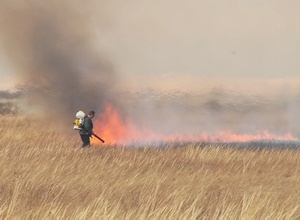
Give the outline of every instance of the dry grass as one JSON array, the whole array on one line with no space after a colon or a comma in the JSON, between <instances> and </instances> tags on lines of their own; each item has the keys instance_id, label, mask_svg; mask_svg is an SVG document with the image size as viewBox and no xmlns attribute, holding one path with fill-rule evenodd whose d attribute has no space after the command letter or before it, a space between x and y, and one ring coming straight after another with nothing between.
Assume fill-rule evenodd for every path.
<instances>
[{"instance_id":1,"label":"dry grass","mask_svg":"<svg viewBox=\"0 0 300 220\"><path fill-rule=\"evenodd\" d=\"M184 148L153 148L149 147L131 148L114 148L92 147L88 149L80 149L80 141L77 134L72 135L58 134L43 128L35 120L29 125L25 118L2 117L1 134L0 141L1 145L0 156L0 219L7 219L296 219L300 217L300 155L298 150L252 150L216 147L208 147L202 148L196 145L188 146Z\"/></svg>"}]
</instances>

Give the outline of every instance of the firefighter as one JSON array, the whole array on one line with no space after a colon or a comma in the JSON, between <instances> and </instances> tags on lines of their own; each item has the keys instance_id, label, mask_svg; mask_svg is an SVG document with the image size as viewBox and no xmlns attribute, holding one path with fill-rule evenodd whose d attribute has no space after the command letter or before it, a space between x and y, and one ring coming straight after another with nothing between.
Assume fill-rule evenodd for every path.
<instances>
[{"instance_id":1,"label":"firefighter","mask_svg":"<svg viewBox=\"0 0 300 220\"><path fill-rule=\"evenodd\" d=\"M93 123L92 118L94 117L95 113L94 111L90 111L84 118L84 120L82 124L82 129L80 130L79 131L80 136L83 143L82 148L89 147L90 147L90 138L93 133Z\"/></svg>"}]
</instances>

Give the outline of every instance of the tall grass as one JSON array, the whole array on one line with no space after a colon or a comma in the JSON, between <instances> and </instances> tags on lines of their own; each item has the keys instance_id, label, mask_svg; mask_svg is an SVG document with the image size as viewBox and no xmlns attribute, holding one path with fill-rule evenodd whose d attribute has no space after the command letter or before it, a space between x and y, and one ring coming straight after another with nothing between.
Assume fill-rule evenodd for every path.
<instances>
[{"instance_id":1,"label":"tall grass","mask_svg":"<svg viewBox=\"0 0 300 220\"><path fill-rule=\"evenodd\" d=\"M296 219L300 217L300 155L298 150L278 149L265 149L261 150L239 149L219 146L201 147L194 144L184 147L153 148L144 146L130 148L94 146L86 149L82 149L78 134L70 135L48 129L37 120L28 120L23 117L1 117L0 144L0 219Z\"/></svg>"}]
</instances>

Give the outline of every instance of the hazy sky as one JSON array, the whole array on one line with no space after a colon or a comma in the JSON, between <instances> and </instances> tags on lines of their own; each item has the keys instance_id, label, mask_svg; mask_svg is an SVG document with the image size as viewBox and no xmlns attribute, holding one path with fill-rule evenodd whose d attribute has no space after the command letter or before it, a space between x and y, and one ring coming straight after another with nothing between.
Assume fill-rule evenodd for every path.
<instances>
[{"instance_id":1,"label":"hazy sky","mask_svg":"<svg viewBox=\"0 0 300 220\"><path fill-rule=\"evenodd\" d=\"M300 2L295 0L267 0L263 1L253 0L229 0L225 1L207 0L156 0L148 1L132 0L124 1L118 0L112 1L105 0L101 1L89 1L92 7L81 8L79 3L77 10L89 10L85 25L90 29L91 41L98 50L111 61L120 77L137 83L145 76L149 76L154 81L167 81L171 83L174 78L181 75L181 80L191 79L191 84L195 80L210 77L217 79L232 78L286 79L299 80L300 63L298 59L300 55L300 30L298 26L300 19ZM4 54L0 54L1 81L10 81L12 77L6 76L13 74L15 70L12 63L8 64Z\"/></svg>"},{"instance_id":2,"label":"hazy sky","mask_svg":"<svg viewBox=\"0 0 300 220\"><path fill-rule=\"evenodd\" d=\"M300 30L298 25L300 20L300 1L267 0L263 1L253 0L232 0L224 1L190 0L184 1L164 0L142 1L135 0L123 1L106 2L104 7L106 22L104 30L95 28L100 47L104 49L112 58L120 72L139 74L191 74L199 76L223 76L278 77L299 77L300 64L298 60L300 56ZM97 19L95 19L95 27L97 27Z\"/></svg>"}]
</instances>

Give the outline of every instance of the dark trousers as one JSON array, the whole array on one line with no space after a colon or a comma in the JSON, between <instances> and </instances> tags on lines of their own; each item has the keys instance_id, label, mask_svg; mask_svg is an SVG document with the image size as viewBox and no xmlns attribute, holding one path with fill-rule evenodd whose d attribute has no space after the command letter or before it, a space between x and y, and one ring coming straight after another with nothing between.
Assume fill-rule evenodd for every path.
<instances>
[{"instance_id":1,"label":"dark trousers","mask_svg":"<svg viewBox=\"0 0 300 220\"><path fill-rule=\"evenodd\" d=\"M81 139L83 143L82 147L89 147L90 145L90 136L88 135L81 134L80 137L81 135Z\"/></svg>"}]
</instances>

